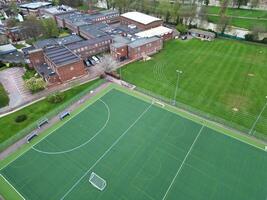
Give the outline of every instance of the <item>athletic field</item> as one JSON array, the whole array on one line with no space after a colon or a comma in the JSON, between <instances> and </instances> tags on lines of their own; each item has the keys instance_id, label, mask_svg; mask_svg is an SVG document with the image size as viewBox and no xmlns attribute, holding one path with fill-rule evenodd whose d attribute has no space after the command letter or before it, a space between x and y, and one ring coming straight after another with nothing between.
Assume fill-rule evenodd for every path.
<instances>
[{"instance_id":1,"label":"athletic field","mask_svg":"<svg viewBox=\"0 0 267 200\"><path fill-rule=\"evenodd\" d=\"M267 72L266 68L267 58L267 50L266 46L231 40L221 39L217 39L211 42L194 39L185 41L177 40L168 41L164 45L164 49L159 53L153 56L151 60L145 62L141 61L135 62L128 65L122 69L122 76L124 80L134 84L140 88L144 88L169 99L174 99L176 86L178 87L176 100L202 112L211 119L217 117L224 119L227 126L234 124L235 128L249 131L253 125L266 103L267 87ZM255 126L255 130L267 138L267 109L265 109ZM177 69L183 71L180 77L179 84L177 85Z\"/></svg>"},{"instance_id":2,"label":"athletic field","mask_svg":"<svg viewBox=\"0 0 267 200\"><path fill-rule=\"evenodd\" d=\"M1 169L1 180L5 180L20 194L21 199L34 200L86 200L91 199L98 200L169 200L173 199L186 200L224 200L228 199L241 200L266 200L267 196L267 152L232 138L193 121L182 117L175 113L169 111L154 101L132 95L130 92L126 93L118 89L112 88L78 113L67 119L42 140L12 162ZM89 177L93 172L106 181L106 187L102 192L89 183Z\"/></svg>"}]
</instances>

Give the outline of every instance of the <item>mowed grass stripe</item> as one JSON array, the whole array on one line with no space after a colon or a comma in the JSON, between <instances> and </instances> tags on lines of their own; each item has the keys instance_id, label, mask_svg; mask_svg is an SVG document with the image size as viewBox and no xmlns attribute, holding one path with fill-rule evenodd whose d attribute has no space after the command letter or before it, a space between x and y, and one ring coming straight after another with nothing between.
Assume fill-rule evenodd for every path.
<instances>
[{"instance_id":1,"label":"mowed grass stripe","mask_svg":"<svg viewBox=\"0 0 267 200\"><path fill-rule=\"evenodd\" d=\"M153 72L153 64L158 63L165 62L166 64L163 71L167 78L174 83L177 78L176 69L184 71L180 79L177 100L192 107L197 109L227 120L231 119L237 128L242 127L242 130L250 128L259 113L265 102L265 93L267 82L267 73L263 64L267 62L267 51L264 46L256 45L230 40L217 39L211 42L200 41L194 39L189 41L172 41L166 42L163 50L154 56L151 61L143 62L142 61L130 64L124 67L122 71L124 79L142 88L171 99L173 98L176 84L168 85L168 81L155 79ZM267 126L256 126L256 130L266 135L267 131ZM264 113L262 117L267 125L267 115ZM235 106L239 112L232 111Z\"/></svg>"}]
</instances>

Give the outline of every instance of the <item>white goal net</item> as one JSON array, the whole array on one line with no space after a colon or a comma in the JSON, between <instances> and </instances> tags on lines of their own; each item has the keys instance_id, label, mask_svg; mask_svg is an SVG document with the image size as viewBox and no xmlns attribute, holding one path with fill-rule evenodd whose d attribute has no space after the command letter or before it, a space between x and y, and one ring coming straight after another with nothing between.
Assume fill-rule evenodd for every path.
<instances>
[{"instance_id":1,"label":"white goal net","mask_svg":"<svg viewBox=\"0 0 267 200\"><path fill-rule=\"evenodd\" d=\"M106 181L102 178L93 172L92 172L89 179L89 182L95 187L99 190L102 191L105 189L106 185Z\"/></svg>"}]
</instances>

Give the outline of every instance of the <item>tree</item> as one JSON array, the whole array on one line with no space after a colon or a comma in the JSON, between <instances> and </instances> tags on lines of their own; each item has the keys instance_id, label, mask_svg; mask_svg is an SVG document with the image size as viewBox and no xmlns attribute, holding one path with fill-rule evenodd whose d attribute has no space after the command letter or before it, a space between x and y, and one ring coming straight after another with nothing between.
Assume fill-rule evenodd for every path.
<instances>
[{"instance_id":1,"label":"tree","mask_svg":"<svg viewBox=\"0 0 267 200\"><path fill-rule=\"evenodd\" d=\"M42 25L45 37L49 38L52 37L57 37L59 34L59 30L55 21L56 20L51 19L53 18L49 18L47 19L43 19L42 21Z\"/></svg>"},{"instance_id":2,"label":"tree","mask_svg":"<svg viewBox=\"0 0 267 200\"><path fill-rule=\"evenodd\" d=\"M187 32L187 26L183 24L178 24L176 27L177 30L182 34L186 34Z\"/></svg>"},{"instance_id":3,"label":"tree","mask_svg":"<svg viewBox=\"0 0 267 200\"><path fill-rule=\"evenodd\" d=\"M101 67L103 70L103 71L107 72L111 72L115 70L116 68L117 66L118 68L118 63L112 56L108 55L104 55L102 59L101 66Z\"/></svg>"},{"instance_id":4,"label":"tree","mask_svg":"<svg viewBox=\"0 0 267 200\"><path fill-rule=\"evenodd\" d=\"M181 5L178 0L176 0L173 4L171 11L171 18L172 16L174 23L175 21L175 24L181 23L180 18L180 13Z\"/></svg>"},{"instance_id":5,"label":"tree","mask_svg":"<svg viewBox=\"0 0 267 200\"><path fill-rule=\"evenodd\" d=\"M18 25L19 24L18 20L17 20L14 18L10 18L6 20L6 23L7 27L14 27Z\"/></svg>"},{"instance_id":6,"label":"tree","mask_svg":"<svg viewBox=\"0 0 267 200\"><path fill-rule=\"evenodd\" d=\"M250 3L251 9L257 7L259 4L259 0L250 0Z\"/></svg>"},{"instance_id":7,"label":"tree","mask_svg":"<svg viewBox=\"0 0 267 200\"><path fill-rule=\"evenodd\" d=\"M226 14L227 8L228 8L229 0L221 0L220 3L221 5L219 13L219 21L217 25L217 29L222 33L224 33L226 29L228 24L229 24L229 18Z\"/></svg>"},{"instance_id":8,"label":"tree","mask_svg":"<svg viewBox=\"0 0 267 200\"><path fill-rule=\"evenodd\" d=\"M247 5L248 1L249 0L233 0L233 6L237 6L239 8L243 5Z\"/></svg>"},{"instance_id":9,"label":"tree","mask_svg":"<svg viewBox=\"0 0 267 200\"><path fill-rule=\"evenodd\" d=\"M204 0L204 3L207 7L209 5L210 1L208 0Z\"/></svg>"},{"instance_id":10,"label":"tree","mask_svg":"<svg viewBox=\"0 0 267 200\"><path fill-rule=\"evenodd\" d=\"M12 1L9 5L9 8L13 15L16 16L17 16L17 15L19 12L18 8L15 2Z\"/></svg>"},{"instance_id":11,"label":"tree","mask_svg":"<svg viewBox=\"0 0 267 200\"><path fill-rule=\"evenodd\" d=\"M28 89L33 93L35 93L42 90L46 87L46 84L42 78L37 78L33 77L25 81L25 85L27 89Z\"/></svg>"},{"instance_id":12,"label":"tree","mask_svg":"<svg viewBox=\"0 0 267 200\"><path fill-rule=\"evenodd\" d=\"M43 27L41 21L36 18L37 17L30 15L32 16L28 16L24 22L23 21L22 26L24 27L24 31L26 35L27 34L30 37L35 39L41 35L42 35L44 31L43 32Z\"/></svg>"}]
</instances>

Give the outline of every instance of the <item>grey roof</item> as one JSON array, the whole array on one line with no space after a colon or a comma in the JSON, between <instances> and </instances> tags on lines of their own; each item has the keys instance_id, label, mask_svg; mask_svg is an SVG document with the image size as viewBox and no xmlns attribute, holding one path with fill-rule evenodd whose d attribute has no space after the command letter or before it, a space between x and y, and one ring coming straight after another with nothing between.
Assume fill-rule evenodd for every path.
<instances>
[{"instance_id":1,"label":"grey roof","mask_svg":"<svg viewBox=\"0 0 267 200\"><path fill-rule=\"evenodd\" d=\"M45 62L44 64L38 65L36 68L37 72L42 76L47 77L56 75L56 74L51 67L49 67Z\"/></svg>"},{"instance_id":2,"label":"grey roof","mask_svg":"<svg viewBox=\"0 0 267 200\"><path fill-rule=\"evenodd\" d=\"M44 49L44 52L47 57L58 67L67 64L74 63L80 60L80 58L69 49L64 46L54 46L56 47L52 47Z\"/></svg>"},{"instance_id":3,"label":"grey roof","mask_svg":"<svg viewBox=\"0 0 267 200\"><path fill-rule=\"evenodd\" d=\"M97 24L85 25L80 27L80 31L84 32L84 33L88 34L93 37L100 37L108 35L104 30L106 28L108 28L108 25L104 23L101 23Z\"/></svg>"},{"instance_id":4,"label":"grey roof","mask_svg":"<svg viewBox=\"0 0 267 200\"><path fill-rule=\"evenodd\" d=\"M216 36L215 33L207 31L206 31L199 29L190 29L189 32L194 33L205 35L211 37L215 37Z\"/></svg>"},{"instance_id":5,"label":"grey roof","mask_svg":"<svg viewBox=\"0 0 267 200\"><path fill-rule=\"evenodd\" d=\"M149 38L143 38L137 39L134 41L128 44L129 47L134 48L145 45L145 44L159 40L161 38L156 37L153 37Z\"/></svg>"},{"instance_id":6,"label":"grey roof","mask_svg":"<svg viewBox=\"0 0 267 200\"><path fill-rule=\"evenodd\" d=\"M79 49L80 48L87 46L88 48L92 48L96 47L94 45L103 41L111 40L112 38L113 37L106 35L108 36L105 36L101 37L88 40L86 40L74 43L73 43L66 46L71 50Z\"/></svg>"},{"instance_id":7,"label":"grey roof","mask_svg":"<svg viewBox=\"0 0 267 200\"><path fill-rule=\"evenodd\" d=\"M77 42L84 40L79 36L77 35L69 35L64 37L58 38L51 38L43 40L40 40L33 44L37 48L43 48L51 46L60 45L66 45Z\"/></svg>"},{"instance_id":8,"label":"grey roof","mask_svg":"<svg viewBox=\"0 0 267 200\"><path fill-rule=\"evenodd\" d=\"M55 6L48 8L43 9L45 12L55 15L64 13L73 12L77 9L75 9L73 8L65 5L61 5L59 6Z\"/></svg>"},{"instance_id":9,"label":"grey roof","mask_svg":"<svg viewBox=\"0 0 267 200\"><path fill-rule=\"evenodd\" d=\"M127 38L120 35L116 35L114 36L113 37L113 43L111 45L116 48L122 47L126 45L131 42L131 40Z\"/></svg>"},{"instance_id":10,"label":"grey roof","mask_svg":"<svg viewBox=\"0 0 267 200\"><path fill-rule=\"evenodd\" d=\"M31 47L25 47L21 49L24 54L24 55L28 55L29 53L29 51L31 51L35 49L35 47L33 46L29 46Z\"/></svg>"}]
</instances>

